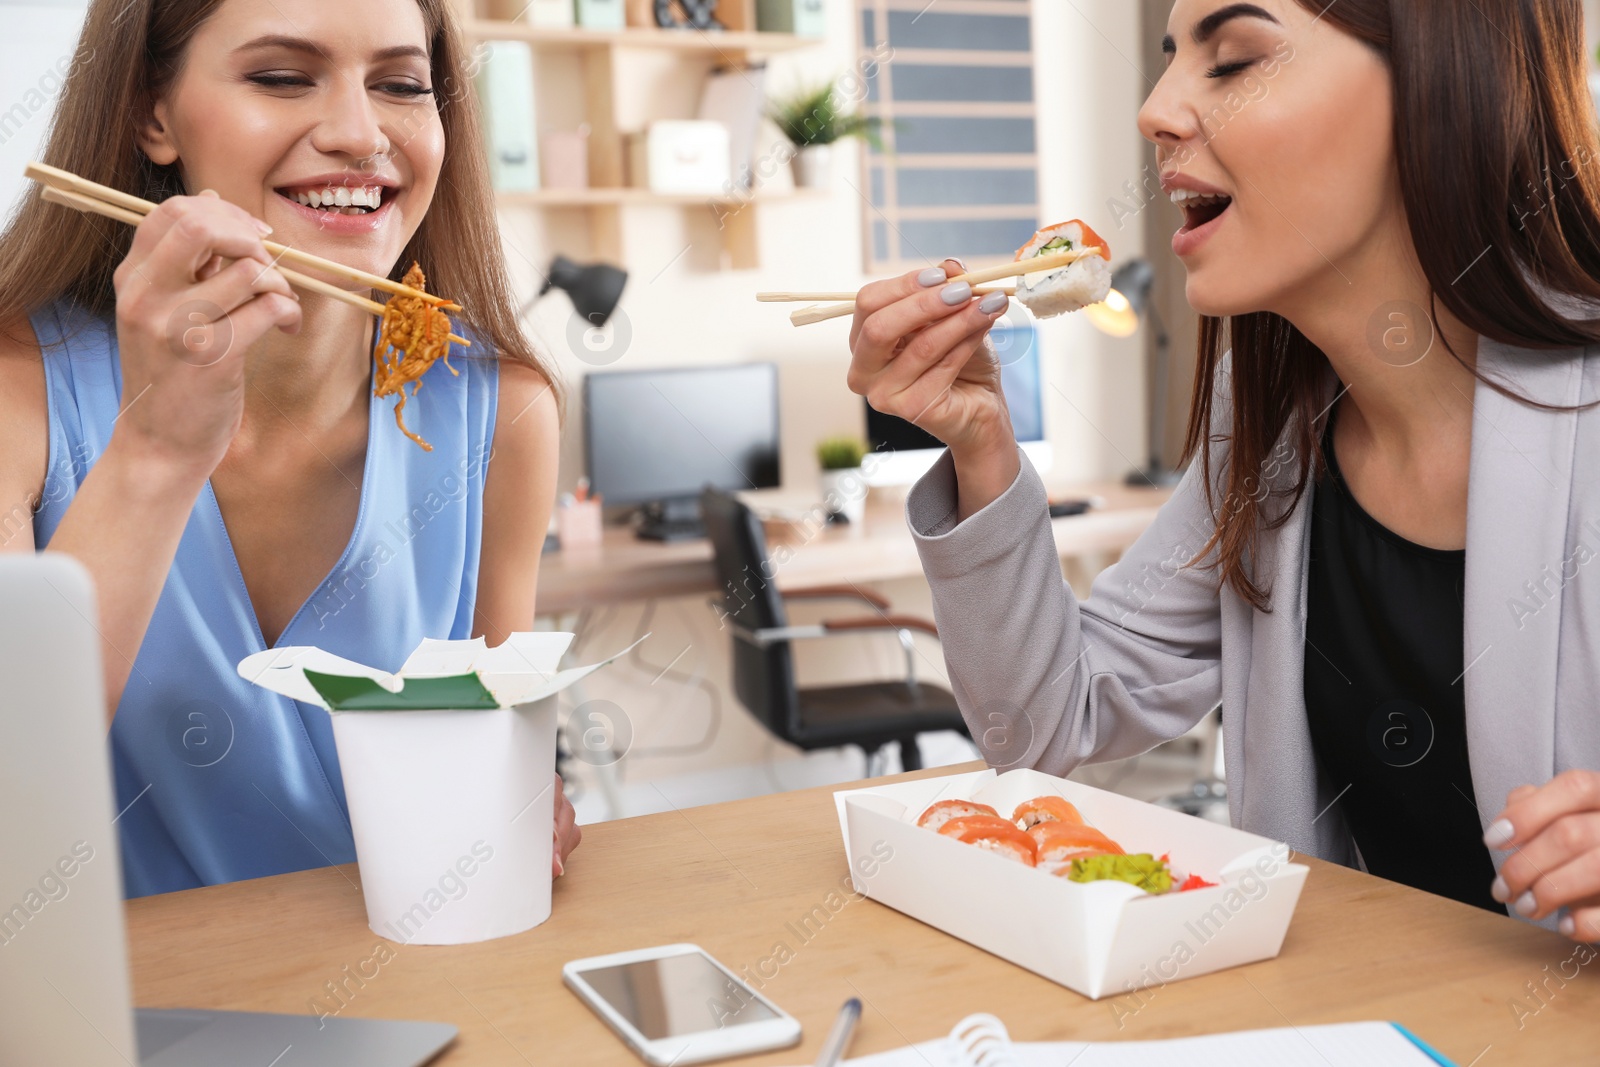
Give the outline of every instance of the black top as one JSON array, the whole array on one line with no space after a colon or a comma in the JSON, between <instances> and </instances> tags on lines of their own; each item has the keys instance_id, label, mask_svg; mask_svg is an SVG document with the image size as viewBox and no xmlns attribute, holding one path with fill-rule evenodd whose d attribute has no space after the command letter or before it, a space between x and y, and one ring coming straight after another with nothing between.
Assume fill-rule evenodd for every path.
<instances>
[{"instance_id":1,"label":"black top","mask_svg":"<svg viewBox=\"0 0 1600 1067\"><path fill-rule=\"evenodd\" d=\"M1304 683L1311 738L1320 770L1333 788L1368 869L1373 874L1504 914L1489 892L1496 872L1482 838L1468 760L1463 685L1463 600L1465 552L1430 549L1397 536L1367 514L1346 487L1334 457L1331 417L1322 443L1327 469L1313 493Z\"/></svg>"}]
</instances>

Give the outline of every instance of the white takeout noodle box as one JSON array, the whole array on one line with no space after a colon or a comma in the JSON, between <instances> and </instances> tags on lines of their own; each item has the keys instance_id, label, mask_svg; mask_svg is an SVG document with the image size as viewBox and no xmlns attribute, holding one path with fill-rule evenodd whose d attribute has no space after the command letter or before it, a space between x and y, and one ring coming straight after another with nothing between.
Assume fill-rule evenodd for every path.
<instances>
[{"instance_id":1,"label":"white takeout noodle box","mask_svg":"<svg viewBox=\"0 0 1600 1067\"><path fill-rule=\"evenodd\" d=\"M1286 844L1028 769L997 774L992 770L835 792L835 800L856 891L1092 999L1124 994L1278 955L1309 867L1291 862ZM1007 819L1023 801L1054 794L1071 801L1086 821L1131 853L1169 854L1172 869L1219 883L1215 887L1153 895L1131 884L1108 880L1080 883L916 826L917 819L935 800L968 799L988 804Z\"/></svg>"},{"instance_id":2,"label":"white takeout noodle box","mask_svg":"<svg viewBox=\"0 0 1600 1067\"><path fill-rule=\"evenodd\" d=\"M381 937L407 944L456 944L486 940L525 931L545 921L551 913L554 783L558 693L617 658L561 671L558 665L574 638L571 633L515 633L493 649L483 640L423 640L395 675L307 645L266 650L240 661L237 672L257 685L330 711L370 928Z\"/></svg>"}]
</instances>

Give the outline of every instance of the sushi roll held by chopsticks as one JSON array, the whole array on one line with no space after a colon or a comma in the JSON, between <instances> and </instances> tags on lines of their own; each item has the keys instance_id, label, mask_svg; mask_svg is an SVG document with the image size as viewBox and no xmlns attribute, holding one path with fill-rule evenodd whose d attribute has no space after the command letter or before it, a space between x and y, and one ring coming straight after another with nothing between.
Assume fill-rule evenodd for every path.
<instances>
[{"instance_id":1,"label":"sushi roll held by chopsticks","mask_svg":"<svg viewBox=\"0 0 1600 1067\"><path fill-rule=\"evenodd\" d=\"M1036 317L1044 318L1071 312L1104 300L1111 291L1110 246L1086 224L1076 219L1042 228L1017 253L1013 261L947 278L946 283L965 282L973 286L974 297L1002 291L1017 297ZM758 302L800 302L843 301L799 309L789 316L793 325L802 326L854 314L856 292L757 292ZM977 288L1009 277L1021 280L1013 292L1010 288ZM1036 270L1028 266L1034 259L1043 261Z\"/></svg>"},{"instance_id":2,"label":"sushi roll held by chopsticks","mask_svg":"<svg viewBox=\"0 0 1600 1067\"><path fill-rule=\"evenodd\" d=\"M1041 228L1027 244L1018 249L1015 259L1019 264L1035 258L1077 251L1091 252L1063 267L1021 276L1015 297L1037 317L1045 318L1076 311L1105 299L1111 288L1110 248L1088 225L1077 219Z\"/></svg>"}]
</instances>

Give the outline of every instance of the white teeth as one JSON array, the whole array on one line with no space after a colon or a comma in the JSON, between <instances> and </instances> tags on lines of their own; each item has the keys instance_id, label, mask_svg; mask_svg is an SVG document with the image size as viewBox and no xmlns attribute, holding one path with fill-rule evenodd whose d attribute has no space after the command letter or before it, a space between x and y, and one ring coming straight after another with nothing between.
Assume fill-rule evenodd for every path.
<instances>
[{"instance_id":1,"label":"white teeth","mask_svg":"<svg viewBox=\"0 0 1600 1067\"><path fill-rule=\"evenodd\" d=\"M1206 194L1191 190L1181 189L1173 189L1170 194L1170 198L1173 204L1181 206L1192 201L1215 201L1219 202L1231 198L1218 194Z\"/></svg>"},{"instance_id":2,"label":"white teeth","mask_svg":"<svg viewBox=\"0 0 1600 1067\"><path fill-rule=\"evenodd\" d=\"M293 193L293 199L304 206L326 209L346 214L360 214L365 212L359 209L376 210L382 205L383 187L376 186L368 187L331 186ZM346 211L347 207L358 209Z\"/></svg>"}]
</instances>

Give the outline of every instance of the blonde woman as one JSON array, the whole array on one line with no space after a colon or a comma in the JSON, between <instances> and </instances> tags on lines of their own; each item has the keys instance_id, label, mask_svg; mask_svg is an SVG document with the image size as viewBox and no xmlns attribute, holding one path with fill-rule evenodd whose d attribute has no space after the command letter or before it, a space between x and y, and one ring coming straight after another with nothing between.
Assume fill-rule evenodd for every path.
<instances>
[{"instance_id":1,"label":"blonde woman","mask_svg":"<svg viewBox=\"0 0 1600 1067\"><path fill-rule=\"evenodd\" d=\"M375 0L354 11L318 0L95 0L43 157L49 163L161 204L137 230L44 203L31 192L0 242L0 304L16 313L0 340L0 492L6 550L67 552L88 567L97 584L126 891L134 896L353 860L341 775L326 714L243 683L234 667L247 654L279 645L312 644L393 670L422 637L499 639L532 626L541 537L554 502L560 408L552 367L517 331L463 48L443 0ZM466 307L460 326L476 341L457 378L436 366L405 417L434 447L424 452L396 429L391 402L372 398L373 318L343 303L290 289L262 242L274 240L394 279L420 260L433 287ZM564 797L556 805L554 874L580 837Z\"/></svg>"}]
</instances>

